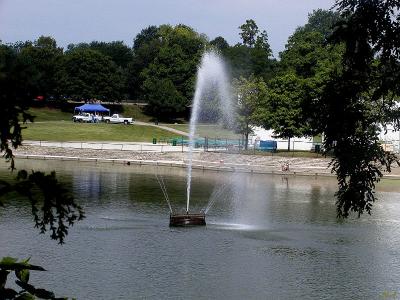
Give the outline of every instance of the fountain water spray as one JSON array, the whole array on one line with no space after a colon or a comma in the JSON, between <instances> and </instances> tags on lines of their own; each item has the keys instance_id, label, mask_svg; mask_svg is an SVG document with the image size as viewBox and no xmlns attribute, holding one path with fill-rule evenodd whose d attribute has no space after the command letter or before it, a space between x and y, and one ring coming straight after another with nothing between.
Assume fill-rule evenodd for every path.
<instances>
[{"instance_id":1,"label":"fountain water spray","mask_svg":"<svg viewBox=\"0 0 400 300\"><path fill-rule=\"evenodd\" d=\"M216 87L219 107L214 108L220 111L222 120L225 124L232 125L234 116L232 100L228 78L225 66L225 64L219 54L214 51L208 51L203 54L197 73L196 87L192 107L190 122L189 145L188 157L187 188L187 199L186 212L189 212L192 170L193 151L195 139L196 129L201 108L204 101L206 93L211 89Z\"/></svg>"},{"instance_id":2,"label":"fountain water spray","mask_svg":"<svg viewBox=\"0 0 400 300\"><path fill-rule=\"evenodd\" d=\"M157 171L156 171L155 175L158 182L163 193L165 199L168 205L171 214L172 213L173 213L172 207L170 201L167 191L166 186L165 184L162 176L158 176Z\"/></svg>"}]
</instances>

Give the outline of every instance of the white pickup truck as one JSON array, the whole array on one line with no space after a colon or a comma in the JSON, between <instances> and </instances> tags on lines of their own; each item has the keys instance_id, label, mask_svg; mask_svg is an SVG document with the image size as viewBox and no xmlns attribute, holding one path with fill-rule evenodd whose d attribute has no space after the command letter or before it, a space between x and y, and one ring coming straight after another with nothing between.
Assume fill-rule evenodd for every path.
<instances>
[{"instance_id":1,"label":"white pickup truck","mask_svg":"<svg viewBox=\"0 0 400 300\"><path fill-rule=\"evenodd\" d=\"M91 122L96 121L98 122L100 120L98 116L93 116L89 113L80 113L82 114L72 116L72 120L75 122Z\"/></svg>"},{"instance_id":2,"label":"white pickup truck","mask_svg":"<svg viewBox=\"0 0 400 300\"><path fill-rule=\"evenodd\" d=\"M105 117L103 118L104 122L109 123L116 123L131 124L133 123L133 119L131 118L122 117L122 116L118 114L114 114L110 117Z\"/></svg>"}]
</instances>

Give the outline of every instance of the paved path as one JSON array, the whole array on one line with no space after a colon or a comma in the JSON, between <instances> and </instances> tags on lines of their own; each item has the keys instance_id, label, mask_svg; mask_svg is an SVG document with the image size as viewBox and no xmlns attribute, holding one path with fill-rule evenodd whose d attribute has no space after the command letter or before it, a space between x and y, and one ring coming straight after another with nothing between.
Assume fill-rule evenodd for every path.
<instances>
[{"instance_id":1,"label":"paved path","mask_svg":"<svg viewBox=\"0 0 400 300\"><path fill-rule=\"evenodd\" d=\"M190 135L186 132L175 129L167 126L161 125L156 125L153 123L144 122L140 121L134 121L133 125L151 126L155 127L172 132L183 136L188 136Z\"/></svg>"},{"instance_id":2,"label":"paved path","mask_svg":"<svg viewBox=\"0 0 400 300\"><path fill-rule=\"evenodd\" d=\"M160 143L155 144L144 142L117 142L107 141L97 142L95 141L91 142L69 141L65 142L49 141L41 141L25 140L22 145L29 146L35 146L53 148L60 148L81 149L104 150L132 151L141 152L158 152L162 153L167 152L188 152L188 147L186 146L178 145L174 146L170 144ZM204 150L200 148L194 150L194 152L199 152Z\"/></svg>"}]
</instances>

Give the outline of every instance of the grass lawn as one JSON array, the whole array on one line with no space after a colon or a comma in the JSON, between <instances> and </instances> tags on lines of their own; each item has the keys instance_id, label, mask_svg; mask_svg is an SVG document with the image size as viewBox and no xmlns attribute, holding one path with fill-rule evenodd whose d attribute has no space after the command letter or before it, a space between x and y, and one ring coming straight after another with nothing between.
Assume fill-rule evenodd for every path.
<instances>
[{"instance_id":1,"label":"grass lawn","mask_svg":"<svg viewBox=\"0 0 400 300\"><path fill-rule=\"evenodd\" d=\"M135 120L145 122L150 122L152 119L152 117L145 114L144 113L142 107L137 105L123 105L123 109L122 114L124 117L131 117Z\"/></svg>"},{"instance_id":2,"label":"grass lawn","mask_svg":"<svg viewBox=\"0 0 400 300\"><path fill-rule=\"evenodd\" d=\"M84 123L74 123L71 121L62 121L58 122L32 123L26 125L27 128L23 130L22 134L25 140L59 141L115 141L138 142L152 142L153 137L157 138L157 140L174 138L178 136L170 132L150 126L125 125L119 124L106 124Z\"/></svg>"},{"instance_id":3,"label":"grass lawn","mask_svg":"<svg viewBox=\"0 0 400 300\"><path fill-rule=\"evenodd\" d=\"M214 124L199 124L197 127L196 134L201 137L217 138L224 139L238 139L242 136L239 134L237 134L232 131L222 128L222 126ZM165 126L180 130L189 133L189 124L162 124Z\"/></svg>"},{"instance_id":4,"label":"grass lawn","mask_svg":"<svg viewBox=\"0 0 400 300\"><path fill-rule=\"evenodd\" d=\"M45 108L30 108L28 112L35 116L34 122L52 121L70 121L72 118L72 114L67 112L62 112L62 111L58 109L43 107Z\"/></svg>"},{"instance_id":5,"label":"grass lawn","mask_svg":"<svg viewBox=\"0 0 400 300\"><path fill-rule=\"evenodd\" d=\"M397 179L392 179L384 178L378 183L377 184L377 190L385 191L390 192L400 192L400 187L399 180Z\"/></svg>"}]
</instances>

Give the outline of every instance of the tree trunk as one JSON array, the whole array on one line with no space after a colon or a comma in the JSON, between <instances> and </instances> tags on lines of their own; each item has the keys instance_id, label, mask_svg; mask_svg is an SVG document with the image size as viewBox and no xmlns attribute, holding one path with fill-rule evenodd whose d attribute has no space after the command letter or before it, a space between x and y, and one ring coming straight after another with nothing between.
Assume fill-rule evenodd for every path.
<instances>
[{"instance_id":1,"label":"tree trunk","mask_svg":"<svg viewBox=\"0 0 400 300\"><path fill-rule=\"evenodd\" d=\"M288 139L288 152L290 152L290 136Z\"/></svg>"},{"instance_id":2,"label":"tree trunk","mask_svg":"<svg viewBox=\"0 0 400 300\"><path fill-rule=\"evenodd\" d=\"M245 145L244 149L247 150L248 148L248 142L249 130L249 126L250 125L246 124L245 139L245 143L244 147Z\"/></svg>"}]
</instances>

